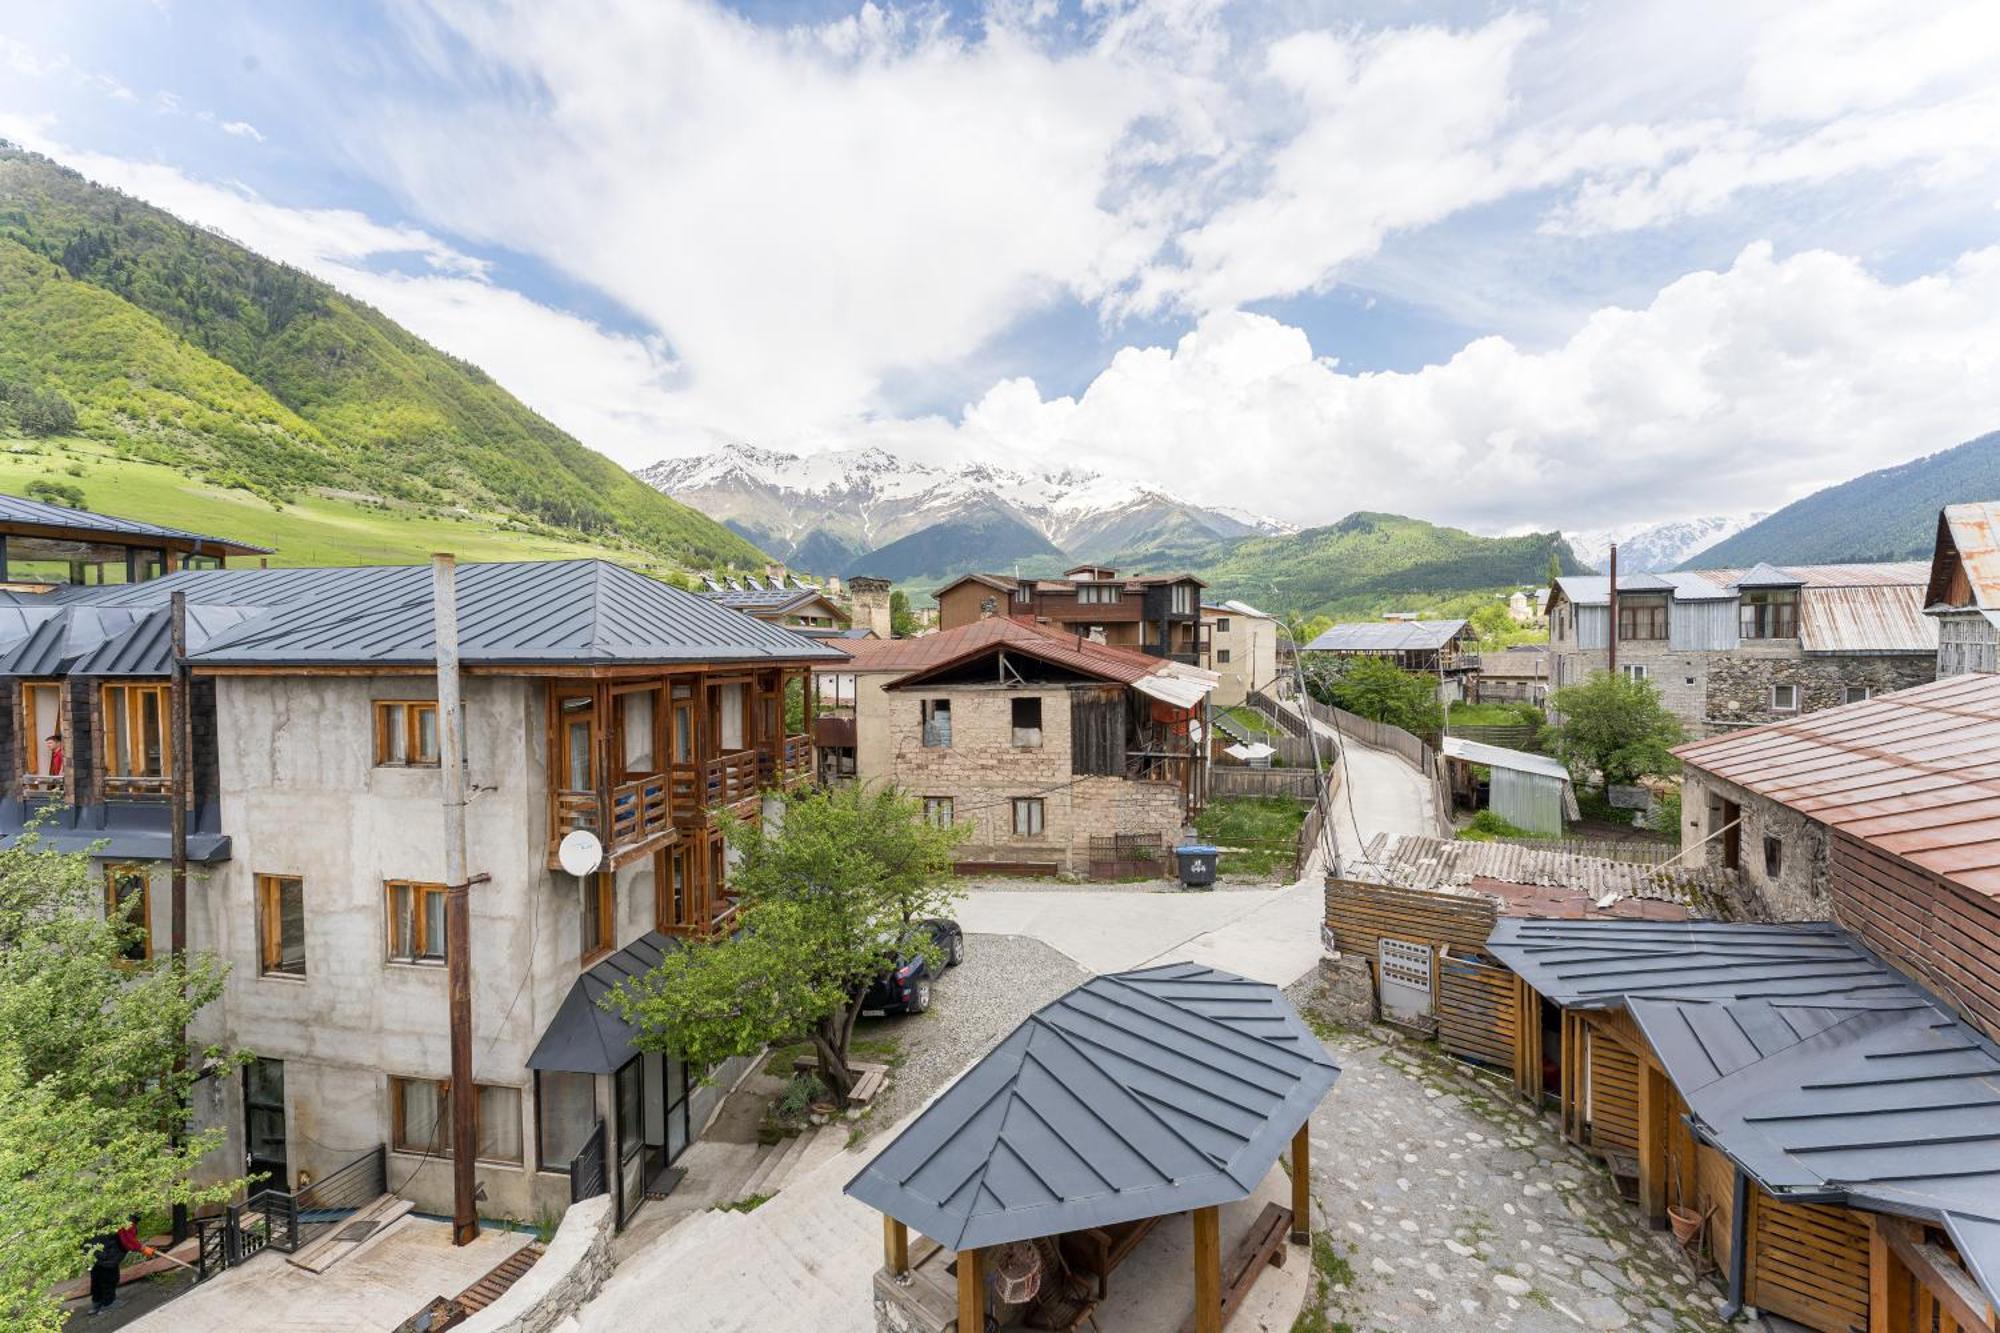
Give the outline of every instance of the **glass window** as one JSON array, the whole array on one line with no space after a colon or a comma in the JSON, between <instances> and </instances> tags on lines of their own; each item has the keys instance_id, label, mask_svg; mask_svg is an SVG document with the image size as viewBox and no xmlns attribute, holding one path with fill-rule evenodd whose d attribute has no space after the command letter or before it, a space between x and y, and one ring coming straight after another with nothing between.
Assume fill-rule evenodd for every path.
<instances>
[{"instance_id":1,"label":"glass window","mask_svg":"<svg viewBox=\"0 0 2000 1333\"><path fill-rule=\"evenodd\" d=\"M497 1085L476 1085L477 1105L475 1120L478 1159L517 1164L523 1160L523 1134L520 1093L517 1088Z\"/></svg>"},{"instance_id":2,"label":"glass window","mask_svg":"<svg viewBox=\"0 0 2000 1333\"><path fill-rule=\"evenodd\" d=\"M626 773L632 775L649 774L657 771L655 752L655 691L639 690L618 695L621 723L620 730L623 766Z\"/></svg>"},{"instance_id":3,"label":"glass window","mask_svg":"<svg viewBox=\"0 0 2000 1333\"><path fill-rule=\"evenodd\" d=\"M1219 617L1215 622L1214 627L1215 631L1219 633L1229 633L1231 622L1228 617Z\"/></svg>"},{"instance_id":4,"label":"glass window","mask_svg":"<svg viewBox=\"0 0 2000 1333\"><path fill-rule=\"evenodd\" d=\"M1196 588L1193 584L1182 583L1173 585L1171 597L1172 613L1177 614L1188 614L1194 612Z\"/></svg>"},{"instance_id":5,"label":"glass window","mask_svg":"<svg viewBox=\"0 0 2000 1333\"><path fill-rule=\"evenodd\" d=\"M1013 832L1020 836L1039 836L1044 830L1044 800L1040 798L1013 798Z\"/></svg>"},{"instance_id":6,"label":"glass window","mask_svg":"<svg viewBox=\"0 0 2000 1333\"><path fill-rule=\"evenodd\" d=\"M593 756L596 726L594 703L589 697L567 697L559 701L560 731L562 750L561 788L568 791L594 791L595 787Z\"/></svg>"},{"instance_id":7,"label":"glass window","mask_svg":"<svg viewBox=\"0 0 2000 1333\"><path fill-rule=\"evenodd\" d=\"M437 704L433 701L376 701L376 765L381 766L436 766L439 762L437 723Z\"/></svg>"},{"instance_id":8,"label":"glass window","mask_svg":"<svg viewBox=\"0 0 2000 1333\"><path fill-rule=\"evenodd\" d=\"M391 1146L398 1151L448 1158L453 1154L450 1084L446 1079L390 1077L392 1133ZM474 1115L476 1154L480 1159L516 1163L522 1161L522 1136L520 1096L518 1088L494 1085L475 1085Z\"/></svg>"},{"instance_id":9,"label":"glass window","mask_svg":"<svg viewBox=\"0 0 2000 1333\"><path fill-rule=\"evenodd\" d=\"M1844 689L1843 702L1849 704L1866 701L1871 698L1871 688L1866 686L1849 686Z\"/></svg>"},{"instance_id":10,"label":"glass window","mask_svg":"<svg viewBox=\"0 0 2000 1333\"><path fill-rule=\"evenodd\" d=\"M1620 672L1630 681L1642 681L1649 678L1649 667L1639 664L1628 664L1620 667Z\"/></svg>"},{"instance_id":11,"label":"glass window","mask_svg":"<svg viewBox=\"0 0 2000 1333\"><path fill-rule=\"evenodd\" d=\"M615 921L613 874L609 871L599 871L580 879L581 921L581 948L586 963L612 949Z\"/></svg>"},{"instance_id":12,"label":"glass window","mask_svg":"<svg viewBox=\"0 0 2000 1333\"><path fill-rule=\"evenodd\" d=\"M1016 747L1039 747L1042 743L1042 699L1037 697L1011 699L1012 744Z\"/></svg>"},{"instance_id":13,"label":"glass window","mask_svg":"<svg viewBox=\"0 0 2000 1333\"><path fill-rule=\"evenodd\" d=\"M306 976L302 880L293 876L259 875L257 881L259 916L260 970L264 975Z\"/></svg>"},{"instance_id":14,"label":"glass window","mask_svg":"<svg viewBox=\"0 0 2000 1333\"><path fill-rule=\"evenodd\" d=\"M1798 711L1798 686L1789 684L1772 685L1771 696L1771 707L1773 711L1784 712Z\"/></svg>"},{"instance_id":15,"label":"glass window","mask_svg":"<svg viewBox=\"0 0 2000 1333\"><path fill-rule=\"evenodd\" d=\"M113 794L130 794L134 788L160 790L166 779L171 757L167 742L169 710L167 685L106 685L103 689L106 767L109 778L125 780L113 783Z\"/></svg>"},{"instance_id":16,"label":"glass window","mask_svg":"<svg viewBox=\"0 0 2000 1333\"><path fill-rule=\"evenodd\" d=\"M120 954L127 962L143 962L150 959L152 952L149 873L144 865L113 865L106 869L106 920L125 922L130 933Z\"/></svg>"},{"instance_id":17,"label":"glass window","mask_svg":"<svg viewBox=\"0 0 2000 1333\"><path fill-rule=\"evenodd\" d=\"M946 699L920 701L920 712L923 747L948 748L952 745L951 722L951 701Z\"/></svg>"},{"instance_id":18,"label":"glass window","mask_svg":"<svg viewBox=\"0 0 2000 1333\"><path fill-rule=\"evenodd\" d=\"M923 802L925 819L935 826L942 828L950 827L954 821L954 800L950 797L925 797Z\"/></svg>"},{"instance_id":19,"label":"glass window","mask_svg":"<svg viewBox=\"0 0 2000 1333\"><path fill-rule=\"evenodd\" d=\"M438 884L391 880L386 886L388 953L389 960L404 962L441 962L446 958L445 886Z\"/></svg>"},{"instance_id":20,"label":"glass window","mask_svg":"<svg viewBox=\"0 0 2000 1333\"><path fill-rule=\"evenodd\" d=\"M1739 595L1739 636L1746 639L1788 639L1797 637L1798 592L1794 589L1779 590L1746 590Z\"/></svg>"},{"instance_id":21,"label":"glass window","mask_svg":"<svg viewBox=\"0 0 2000 1333\"><path fill-rule=\"evenodd\" d=\"M596 1125L595 1080L593 1075L550 1071L537 1073L537 1166L544 1171L566 1171L571 1161L583 1147Z\"/></svg>"},{"instance_id":22,"label":"glass window","mask_svg":"<svg viewBox=\"0 0 2000 1333\"><path fill-rule=\"evenodd\" d=\"M1216 660L1219 665L1228 665L1231 661L1231 650L1226 648L1216 649Z\"/></svg>"},{"instance_id":23,"label":"glass window","mask_svg":"<svg viewBox=\"0 0 2000 1333\"><path fill-rule=\"evenodd\" d=\"M32 683L24 686L22 692L23 724L23 773L31 777L54 778L62 775L65 759L65 734L62 704L62 686L52 683Z\"/></svg>"},{"instance_id":24,"label":"glass window","mask_svg":"<svg viewBox=\"0 0 2000 1333\"><path fill-rule=\"evenodd\" d=\"M1663 600L1632 601L1621 599L1618 616L1618 636L1621 641L1636 640L1662 640L1668 638L1668 604Z\"/></svg>"},{"instance_id":25,"label":"glass window","mask_svg":"<svg viewBox=\"0 0 2000 1333\"><path fill-rule=\"evenodd\" d=\"M718 701L717 733L720 752L730 754L744 749L746 725L745 712L747 686L741 683L720 686L717 691Z\"/></svg>"}]
</instances>

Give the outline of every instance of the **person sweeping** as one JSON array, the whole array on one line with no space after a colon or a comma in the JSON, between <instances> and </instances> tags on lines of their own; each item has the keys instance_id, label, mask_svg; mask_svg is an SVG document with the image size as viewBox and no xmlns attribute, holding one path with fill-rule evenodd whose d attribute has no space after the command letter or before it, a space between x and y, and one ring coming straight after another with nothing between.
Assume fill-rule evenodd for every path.
<instances>
[{"instance_id":1,"label":"person sweeping","mask_svg":"<svg viewBox=\"0 0 2000 1333\"><path fill-rule=\"evenodd\" d=\"M96 1253L90 1272L91 1316L101 1314L115 1304L120 1278L120 1270L127 1255L136 1253L148 1258L155 1257L155 1250L143 1243L138 1234L140 1214L132 1213L125 1227L96 1237Z\"/></svg>"}]
</instances>

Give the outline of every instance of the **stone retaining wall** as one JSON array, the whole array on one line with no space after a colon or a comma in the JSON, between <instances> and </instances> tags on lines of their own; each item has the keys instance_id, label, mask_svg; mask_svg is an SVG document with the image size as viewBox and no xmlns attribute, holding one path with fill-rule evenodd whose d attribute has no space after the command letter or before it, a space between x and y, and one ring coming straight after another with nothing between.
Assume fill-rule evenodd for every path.
<instances>
[{"instance_id":1,"label":"stone retaining wall","mask_svg":"<svg viewBox=\"0 0 2000 1333\"><path fill-rule=\"evenodd\" d=\"M612 1198L602 1195L570 1206L543 1256L493 1304L456 1327L456 1333L548 1333L573 1315L598 1292L612 1268Z\"/></svg>"}]
</instances>

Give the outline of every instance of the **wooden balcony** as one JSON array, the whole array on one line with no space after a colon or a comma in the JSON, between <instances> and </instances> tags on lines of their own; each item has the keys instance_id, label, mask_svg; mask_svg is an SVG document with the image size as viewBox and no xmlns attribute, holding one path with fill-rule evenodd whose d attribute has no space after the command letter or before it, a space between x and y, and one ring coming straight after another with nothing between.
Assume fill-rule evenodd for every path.
<instances>
[{"instance_id":1,"label":"wooden balcony","mask_svg":"<svg viewBox=\"0 0 2000 1333\"><path fill-rule=\"evenodd\" d=\"M614 866L672 843L678 836L678 829L672 817L667 773L645 775L612 788L609 794L607 810L596 791L557 789L551 793L549 868L558 868L556 849L564 835L579 829L592 831L604 842L606 855Z\"/></svg>"},{"instance_id":2,"label":"wooden balcony","mask_svg":"<svg viewBox=\"0 0 2000 1333\"><path fill-rule=\"evenodd\" d=\"M30 800L60 799L65 793L64 778L60 775L38 774L30 774L22 775L20 786L23 797Z\"/></svg>"},{"instance_id":3,"label":"wooden balcony","mask_svg":"<svg viewBox=\"0 0 2000 1333\"><path fill-rule=\"evenodd\" d=\"M761 777L764 785L789 789L812 779L812 742L808 736L801 734L783 737L761 753Z\"/></svg>"},{"instance_id":4,"label":"wooden balcony","mask_svg":"<svg viewBox=\"0 0 2000 1333\"><path fill-rule=\"evenodd\" d=\"M164 800L172 787L172 778L164 776L134 776L106 774L103 780L103 794L108 799ZM55 780L60 790L60 778Z\"/></svg>"},{"instance_id":5,"label":"wooden balcony","mask_svg":"<svg viewBox=\"0 0 2000 1333\"><path fill-rule=\"evenodd\" d=\"M674 766L671 772L671 795L675 821L684 826L697 826L707 821L709 811L717 807L731 808L750 803L762 789L762 762L758 751L751 749L727 753L699 763Z\"/></svg>"}]
</instances>

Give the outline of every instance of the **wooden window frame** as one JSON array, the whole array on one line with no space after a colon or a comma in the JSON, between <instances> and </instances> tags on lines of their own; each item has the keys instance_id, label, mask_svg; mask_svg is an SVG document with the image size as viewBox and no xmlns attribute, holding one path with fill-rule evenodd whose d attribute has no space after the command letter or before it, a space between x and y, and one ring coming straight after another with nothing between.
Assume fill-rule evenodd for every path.
<instances>
[{"instance_id":1,"label":"wooden window frame","mask_svg":"<svg viewBox=\"0 0 2000 1333\"><path fill-rule=\"evenodd\" d=\"M926 796L922 798L924 818L936 828L950 828L955 822L955 799L949 796Z\"/></svg>"},{"instance_id":2,"label":"wooden window frame","mask_svg":"<svg viewBox=\"0 0 2000 1333\"><path fill-rule=\"evenodd\" d=\"M375 767L436 767L441 763L436 699L385 699L373 701ZM434 750L428 758L414 757L421 754L419 718L426 711L432 718L431 732ZM392 716L395 709L403 710L401 727L405 759L392 759L391 736L397 728Z\"/></svg>"},{"instance_id":3,"label":"wooden window frame","mask_svg":"<svg viewBox=\"0 0 2000 1333\"><path fill-rule=\"evenodd\" d=\"M1046 816L1045 799L1041 797L1016 797L1012 800L1012 828L1014 837L1038 838L1046 836ZM1027 822L1034 827L1027 829L1022 828L1024 812L1030 816Z\"/></svg>"},{"instance_id":4,"label":"wooden window frame","mask_svg":"<svg viewBox=\"0 0 2000 1333\"><path fill-rule=\"evenodd\" d=\"M1800 596L1797 589L1747 590L1739 595L1739 638L1763 641L1796 639L1799 634Z\"/></svg>"},{"instance_id":5,"label":"wooden window frame","mask_svg":"<svg viewBox=\"0 0 2000 1333\"><path fill-rule=\"evenodd\" d=\"M444 1161L452 1160L457 1145L438 1145L440 1134L448 1135L452 1121L450 1101L451 1081L449 1077L408 1076L391 1074L389 1078L390 1118L389 1146L391 1151L408 1155L426 1155ZM406 1086L418 1083L434 1083L438 1093L439 1115L431 1143L412 1145L403 1138ZM507 1084L489 1084L474 1082L474 1138L476 1143L483 1137L480 1133L480 1091L505 1090L513 1092L518 1100L522 1093L520 1086ZM523 1141L521 1157L515 1158L475 1156L475 1161L491 1165L526 1168L527 1145Z\"/></svg>"},{"instance_id":6,"label":"wooden window frame","mask_svg":"<svg viewBox=\"0 0 2000 1333\"><path fill-rule=\"evenodd\" d=\"M19 776L24 782L29 779L65 781L71 758L69 754L69 730L63 682L29 679L20 682L18 691L19 707L18 733L21 745ZM54 734L61 740L64 758L63 773L45 774L37 770L47 738L35 702L38 692L53 690L56 696Z\"/></svg>"},{"instance_id":7,"label":"wooden window frame","mask_svg":"<svg viewBox=\"0 0 2000 1333\"><path fill-rule=\"evenodd\" d=\"M165 781L173 771L173 728L170 685L161 683L125 681L107 681L100 686L102 734L101 752L107 780L138 779ZM143 736L144 698L153 697L158 701L161 746L159 772L120 772L116 763L116 728L114 724L113 691L123 692L128 752L136 754L144 748L138 739Z\"/></svg>"},{"instance_id":8,"label":"wooden window frame","mask_svg":"<svg viewBox=\"0 0 2000 1333\"><path fill-rule=\"evenodd\" d=\"M429 953L427 898L434 894L442 897L447 890L444 884L402 879L384 881L386 962L407 966L438 967L448 960L448 941L437 941L437 953ZM397 920L395 910L395 895L399 888L408 889L412 897L411 928L413 935L409 952L397 953Z\"/></svg>"},{"instance_id":9,"label":"wooden window frame","mask_svg":"<svg viewBox=\"0 0 2000 1333\"><path fill-rule=\"evenodd\" d=\"M259 976L303 981L309 973L304 958L303 876L261 873L256 876L256 891L259 952ZM301 963L297 972L283 969L283 930L282 893L285 883L297 884L301 900Z\"/></svg>"},{"instance_id":10,"label":"wooden window frame","mask_svg":"<svg viewBox=\"0 0 2000 1333\"><path fill-rule=\"evenodd\" d=\"M1670 638L1670 604L1664 600L1653 601L1621 602L1618 609L1618 620L1615 628L1619 642L1661 642Z\"/></svg>"},{"instance_id":11,"label":"wooden window frame","mask_svg":"<svg viewBox=\"0 0 2000 1333\"><path fill-rule=\"evenodd\" d=\"M118 897L118 880L121 874L136 876L140 882L139 896L140 908L134 920L143 930L143 954L136 958L121 954L123 961L135 965L150 961L153 957L153 941L150 867L144 863L132 862L106 864L104 871L104 899L107 922L122 912Z\"/></svg>"},{"instance_id":12,"label":"wooden window frame","mask_svg":"<svg viewBox=\"0 0 2000 1333\"><path fill-rule=\"evenodd\" d=\"M614 871L601 869L579 878L580 954L582 965L587 966L614 951L616 934L616 889ZM587 899L594 891L597 901L597 938L593 940L583 933L588 927L589 915L583 910Z\"/></svg>"}]
</instances>

